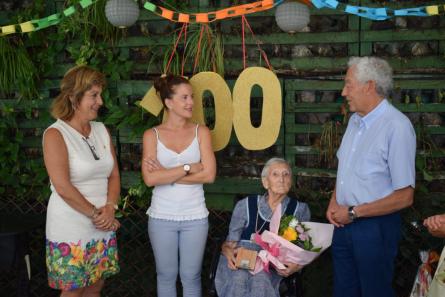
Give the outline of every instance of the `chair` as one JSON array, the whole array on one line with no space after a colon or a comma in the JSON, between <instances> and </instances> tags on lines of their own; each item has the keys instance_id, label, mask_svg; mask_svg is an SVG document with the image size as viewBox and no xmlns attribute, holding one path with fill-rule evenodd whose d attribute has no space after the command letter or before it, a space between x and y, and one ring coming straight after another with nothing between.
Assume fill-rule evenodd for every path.
<instances>
[{"instance_id":1,"label":"chair","mask_svg":"<svg viewBox=\"0 0 445 297\"><path fill-rule=\"evenodd\" d=\"M283 279L280 284L280 297L303 297L302 277L300 273L295 273L288 277ZM220 255L222 243L223 243L226 237L217 237L214 242L215 242L214 254L212 256L211 265L208 278L209 282L208 289L209 296L214 297L218 297L215 286L215 282L216 272ZM249 195L237 195L234 199L234 205L235 203Z\"/></svg>"},{"instance_id":2,"label":"chair","mask_svg":"<svg viewBox=\"0 0 445 297\"><path fill-rule=\"evenodd\" d=\"M44 218L38 215L3 213L0 216L0 269L1 273L10 273L12 272L16 279L16 296L21 297L25 297L29 296L29 289L31 276L30 265L30 252L28 244L29 238L28 233L36 229L44 223Z\"/></svg>"}]
</instances>

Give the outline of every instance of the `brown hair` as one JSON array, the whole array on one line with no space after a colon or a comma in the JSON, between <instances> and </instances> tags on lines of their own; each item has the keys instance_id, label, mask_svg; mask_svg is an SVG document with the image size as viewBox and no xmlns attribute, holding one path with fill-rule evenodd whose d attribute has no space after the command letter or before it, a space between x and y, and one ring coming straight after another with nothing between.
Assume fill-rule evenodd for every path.
<instances>
[{"instance_id":1,"label":"brown hair","mask_svg":"<svg viewBox=\"0 0 445 297\"><path fill-rule=\"evenodd\" d=\"M159 95L165 108L166 108L165 100L171 98L175 94L175 90L174 87L181 84L186 84L190 85L190 83L188 79L184 77L171 74L159 78L154 81L154 87Z\"/></svg>"},{"instance_id":2,"label":"brown hair","mask_svg":"<svg viewBox=\"0 0 445 297\"><path fill-rule=\"evenodd\" d=\"M86 91L90 90L94 86L99 86L104 88L106 85L105 75L98 71L88 66L83 65L74 67L67 71L60 83L60 93L54 100L52 104L51 111L52 116L57 119L70 120L74 115L75 107L77 107L84 95Z\"/></svg>"}]
</instances>

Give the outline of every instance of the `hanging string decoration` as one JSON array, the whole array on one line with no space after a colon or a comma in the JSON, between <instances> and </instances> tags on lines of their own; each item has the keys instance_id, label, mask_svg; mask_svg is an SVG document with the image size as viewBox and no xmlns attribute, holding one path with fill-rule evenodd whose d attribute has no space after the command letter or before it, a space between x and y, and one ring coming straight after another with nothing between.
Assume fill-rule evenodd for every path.
<instances>
[{"instance_id":1,"label":"hanging string decoration","mask_svg":"<svg viewBox=\"0 0 445 297\"><path fill-rule=\"evenodd\" d=\"M97 0L80 0L78 3L67 8L61 13L57 13L40 19L34 20L29 21L18 24L4 26L0 26L0 36L3 36L15 33L26 33L40 30L60 23L63 18L68 17L75 13L79 8L84 9L88 7L97 2Z\"/></svg>"},{"instance_id":2,"label":"hanging string decoration","mask_svg":"<svg viewBox=\"0 0 445 297\"><path fill-rule=\"evenodd\" d=\"M207 23L228 18L236 17L267 10L281 4L284 0L264 0L223 9L212 12L187 14L167 9L156 5L148 1L144 3L144 8L162 17L174 22L187 23ZM336 0L300 0L298 1L309 6L311 4L317 8L326 8L333 9L373 20L385 20L397 16L416 16L425 17L445 14L445 5L442 4L400 9L395 9L383 7L376 8L357 6L341 3ZM76 5L72 5L61 12L43 18L12 25L0 26L0 36L3 36L16 33L26 33L43 29L60 23L63 18L68 17L75 13L80 8L85 9L98 1L96 0L81 0Z\"/></svg>"},{"instance_id":3,"label":"hanging string decoration","mask_svg":"<svg viewBox=\"0 0 445 297\"><path fill-rule=\"evenodd\" d=\"M206 23L213 22L219 20L240 16L257 12L268 10L282 3L284 0L264 0L255 2L223 9L216 11L204 13L197 13L187 14L167 9L161 6L158 6L150 2L146 2L144 5L144 8L164 18L174 22L187 23Z\"/></svg>"},{"instance_id":4,"label":"hanging string decoration","mask_svg":"<svg viewBox=\"0 0 445 297\"><path fill-rule=\"evenodd\" d=\"M434 5L417 7L413 8L397 9L386 8L384 7L378 8L374 8L358 6L349 5L344 3L341 3L336 0L311 0L312 4L318 9L322 8L326 8L344 11L344 12L373 20L385 20L397 16L413 16L426 17L435 15L444 14L445 10L445 5Z\"/></svg>"}]
</instances>

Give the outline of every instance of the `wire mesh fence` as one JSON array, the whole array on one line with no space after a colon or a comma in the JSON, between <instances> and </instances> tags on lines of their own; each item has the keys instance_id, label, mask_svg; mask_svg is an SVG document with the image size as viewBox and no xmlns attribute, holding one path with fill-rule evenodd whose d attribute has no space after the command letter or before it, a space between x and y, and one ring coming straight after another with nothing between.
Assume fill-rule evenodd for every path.
<instances>
[{"instance_id":1,"label":"wire mesh fence","mask_svg":"<svg viewBox=\"0 0 445 297\"><path fill-rule=\"evenodd\" d=\"M102 296L117 296L121 297L140 296L156 296L156 271L154 259L147 232L147 216L144 209L130 206L132 208L129 215L120 219L122 226L118 232L118 241L121 270L119 274L107 280ZM31 269L31 280L29 286L29 296L59 296L59 291L48 288L45 259L45 226L43 223L28 233L28 241ZM209 221L210 225L204 260L202 275L203 292L205 297L209 283L207 279L211 260L222 237L226 235L231 212L210 209ZM12 200L2 200L0 207L0 213L17 213L18 215L37 214L42 217L42 222L44 221L46 202L30 201L17 201ZM19 278L16 272L18 267L14 266L9 270L0 271L0 297L17 296L17 288L19 284ZM180 285L178 279L178 293L180 290Z\"/></svg>"}]
</instances>

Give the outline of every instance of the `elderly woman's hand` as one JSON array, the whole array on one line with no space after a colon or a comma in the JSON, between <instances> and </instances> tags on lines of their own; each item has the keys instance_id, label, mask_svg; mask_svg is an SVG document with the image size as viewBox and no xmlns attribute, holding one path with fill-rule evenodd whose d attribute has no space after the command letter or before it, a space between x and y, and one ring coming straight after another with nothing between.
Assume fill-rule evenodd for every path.
<instances>
[{"instance_id":1,"label":"elderly woman's hand","mask_svg":"<svg viewBox=\"0 0 445 297\"><path fill-rule=\"evenodd\" d=\"M225 256L227 259L229 269L236 270L237 270L237 267L235 266L236 260L236 251L237 251L236 247L237 243L234 241L225 241L222 245L221 250L221 254Z\"/></svg>"},{"instance_id":2,"label":"elderly woman's hand","mask_svg":"<svg viewBox=\"0 0 445 297\"><path fill-rule=\"evenodd\" d=\"M302 266L292 263L286 262L284 263L286 267L285 269L277 269L277 274L283 277L287 277L298 271L302 269Z\"/></svg>"}]
</instances>

